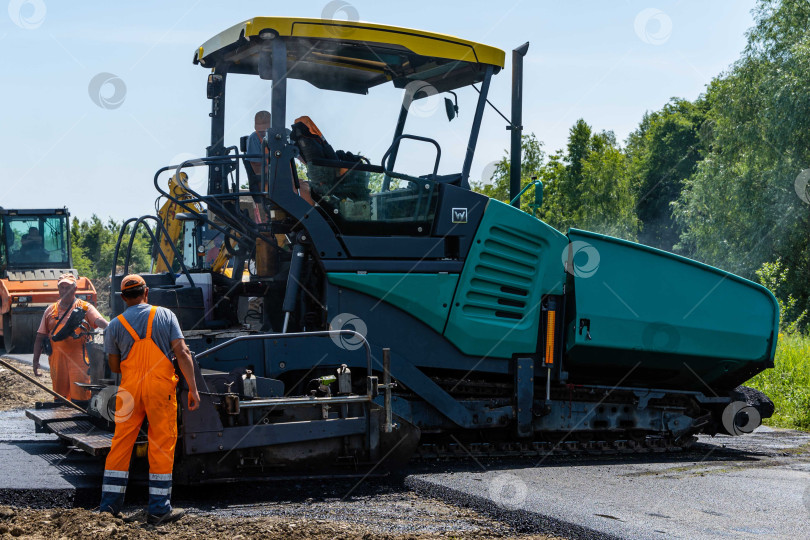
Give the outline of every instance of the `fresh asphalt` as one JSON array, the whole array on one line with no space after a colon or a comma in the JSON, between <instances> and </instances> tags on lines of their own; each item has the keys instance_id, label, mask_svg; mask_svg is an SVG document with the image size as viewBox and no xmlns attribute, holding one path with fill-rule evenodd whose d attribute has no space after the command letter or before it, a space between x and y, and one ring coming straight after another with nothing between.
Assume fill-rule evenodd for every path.
<instances>
[{"instance_id":1,"label":"fresh asphalt","mask_svg":"<svg viewBox=\"0 0 810 540\"><path fill-rule=\"evenodd\" d=\"M33 354L4 354L3 352L0 357L5 358L10 358L29 365L32 365L33 361ZM44 354L40 356L40 365L42 369L41 371L47 372L49 371L48 356ZM0 349L1 354L3 349Z\"/></svg>"},{"instance_id":2,"label":"fresh asphalt","mask_svg":"<svg viewBox=\"0 0 810 540\"><path fill-rule=\"evenodd\" d=\"M677 538L808 538L810 529L810 433L763 428L743 437L703 437L691 450L682 453L583 457L556 456L515 461L482 461L471 458L459 463L434 463L415 465L400 478L403 488L475 509L509 523L516 531L553 533L570 538L627 538L650 539ZM100 461L64 447L53 435L34 433L33 423L19 410L0 412L0 461L4 468L0 480L0 503L30 506L85 506L94 504L98 494L102 466ZM32 355L10 355L30 365Z\"/></svg>"},{"instance_id":3,"label":"fresh asphalt","mask_svg":"<svg viewBox=\"0 0 810 540\"><path fill-rule=\"evenodd\" d=\"M810 538L810 433L763 428L743 437L704 437L689 451L678 454L625 455L572 458L553 457L506 464L475 461L465 470L433 472L409 475L405 484L419 492L454 500L514 521L524 530L562 534L572 538L626 538L649 539L676 538L698 539L729 538Z\"/></svg>"}]
</instances>

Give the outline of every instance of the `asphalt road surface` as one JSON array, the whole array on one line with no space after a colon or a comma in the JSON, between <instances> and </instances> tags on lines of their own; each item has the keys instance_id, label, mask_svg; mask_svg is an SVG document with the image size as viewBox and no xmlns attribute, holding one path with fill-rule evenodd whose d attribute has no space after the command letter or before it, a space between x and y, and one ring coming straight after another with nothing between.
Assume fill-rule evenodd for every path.
<instances>
[{"instance_id":1,"label":"asphalt road surface","mask_svg":"<svg viewBox=\"0 0 810 540\"><path fill-rule=\"evenodd\" d=\"M504 524L508 530L524 533L549 533L571 538L810 538L810 434L762 427L746 437L704 437L689 451L676 454L658 454L568 457L562 456L514 461L480 461L473 459L453 463L441 462L415 465L398 477L366 482L361 508L372 508L375 501L388 502L379 519L396 518L404 507L402 501L415 496L437 498L451 506L468 508ZM96 504L102 464L74 450L67 453L53 435L34 434L33 423L26 420L21 411L0 412L0 462L4 471L0 478L0 503L43 507ZM304 482L293 488L294 498L275 487L257 491L256 485L237 485L209 496L196 490L176 491L186 506L212 512L284 515L299 512L314 512L322 504L351 504L340 499L341 483L316 484ZM339 500L323 503L327 490L332 490ZM452 527L452 519L433 528Z\"/></svg>"}]
</instances>

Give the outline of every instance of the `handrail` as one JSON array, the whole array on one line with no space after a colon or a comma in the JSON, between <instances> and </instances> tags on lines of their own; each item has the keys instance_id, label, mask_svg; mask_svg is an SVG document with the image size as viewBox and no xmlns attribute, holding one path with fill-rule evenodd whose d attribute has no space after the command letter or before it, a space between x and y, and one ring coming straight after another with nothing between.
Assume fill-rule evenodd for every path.
<instances>
[{"instance_id":1,"label":"handrail","mask_svg":"<svg viewBox=\"0 0 810 540\"><path fill-rule=\"evenodd\" d=\"M441 154L441 149L439 143L433 139L425 137L407 134L403 134L397 137L396 137L383 156L381 162L381 166L385 174L392 177L415 181L425 180L422 178L418 178L389 171L386 165L386 161L391 153L394 151L395 146L398 146L402 139L409 139L432 143L436 148L437 154L432 175L437 177Z\"/></svg>"},{"instance_id":2,"label":"handrail","mask_svg":"<svg viewBox=\"0 0 810 540\"><path fill-rule=\"evenodd\" d=\"M541 197L542 199L542 194L543 184L541 180L534 180L528 184L511 200L509 204L512 205L519 201L521 196L533 186L535 190L540 189ZM539 206L538 204L529 204L535 212Z\"/></svg>"},{"instance_id":3,"label":"handrail","mask_svg":"<svg viewBox=\"0 0 810 540\"><path fill-rule=\"evenodd\" d=\"M145 222L148 219L154 220L160 228L162 234L169 238L168 232L162 222L156 216L144 215L137 219L130 234L130 239L127 248L127 256L125 260L124 275L128 275L129 264L131 257L132 247L134 243L136 233L139 225L143 224L146 230L149 234L159 254L170 271L172 266L165 254L151 229ZM179 252L174 244L170 243L175 259L177 259L181 267L181 271L185 274L188 279L191 286L195 286L193 279Z\"/></svg>"},{"instance_id":4,"label":"handrail","mask_svg":"<svg viewBox=\"0 0 810 540\"><path fill-rule=\"evenodd\" d=\"M238 230L243 227L249 230L248 223L234 215L214 197L208 195L202 196L194 190L188 185L184 185L184 189L188 192L196 196L198 201L206 202L206 204L215 206L219 213L219 217L230 224L230 226ZM179 181L181 171L184 167L204 165L209 166L214 163L221 162L229 162L233 158L227 156L214 156L202 158L194 158L187 160L176 166L176 177ZM254 236L258 233L258 229L254 227L253 230ZM186 202L192 202L193 200L186 199ZM155 184L157 188L156 178L155 178ZM171 197L167 193L166 197ZM172 201L177 201L173 197ZM189 209L184 204L184 208Z\"/></svg>"},{"instance_id":5,"label":"handrail","mask_svg":"<svg viewBox=\"0 0 810 540\"><path fill-rule=\"evenodd\" d=\"M188 205L197 202L211 203L211 196L201 196L192 190L187 190L197 196L197 198L181 200L172 196L159 185L158 180L161 174L171 169L178 169L173 165L162 167L155 173L153 181L155 187L160 194L187 211L197 214L196 210ZM246 242L242 237L232 234L229 229L213 222L204 215L200 215L201 219L212 228L218 231L246 249L250 249L251 245L250 242ZM244 221L234 223L234 219L228 219L228 225L232 228L240 229L246 225ZM237 198L243 194L235 194L227 198ZM253 232L254 234L258 231L243 231L246 233ZM200 158L204 160L209 160L215 158Z\"/></svg>"},{"instance_id":6,"label":"handrail","mask_svg":"<svg viewBox=\"0 0 810 540\"><path fill-rule=\"evenodd\" d=\"M125 231L127 226L138 218L129 218L123 222L120 229L119 234L115 247L112 262L111 275L111 296L115 291L112 290L113 278L115 277L117 268L117 262L120 249L120 245Z\"/></svg>"},{"instance_id":7,"label":"handrail","mask_svg":"<svg viewBox=\"0 0 810 540\"><path fill-rule=\"evenodd\" d=\"M370 378L373 373L372 369L371 350L370 345L365 337L361 333L351 330L344 330L332 330L305 332L285 333L255 334L243 336L238 336L204 351L196 354L194 358L198 359L219 351L228 346L236 342L242 341L276 339L283 339L309 337L327 337L344 336L359 337L366 352L367 370L367 374Z\"/></svg>"}]
</instances>

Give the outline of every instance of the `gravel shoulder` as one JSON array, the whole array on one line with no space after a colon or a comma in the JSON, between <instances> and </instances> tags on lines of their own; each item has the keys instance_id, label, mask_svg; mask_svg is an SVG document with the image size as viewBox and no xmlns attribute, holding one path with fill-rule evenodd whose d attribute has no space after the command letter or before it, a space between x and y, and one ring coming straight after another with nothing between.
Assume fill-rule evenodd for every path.
<instances>
[{"instance_id":1,"label":"gravel shoulder","mask_svg":"<svg viewBox=\"0 0 810 540\"><path fill-rule=\"evenodd\" d=\"M357 524L344 521L310 517L270 516L223 516L192 511L178 522L159 526L152 526L141 521L129 523L108 514L101 514L85 509L50 509L40 510L5 507L0 507L0 537L15 537L45 539L75 538L80 539L113 538L125 540L136 539L174 538L181 539L222 539L237 540L245 538L288 539L423 539L461 538L486 539L517 538L528 540L547 540L554 537L531 535L520 535L483 529L475 531L439 531L431 533L401 533L386 531L374 526Z\"/></svg>"},{"instance_id":2,"label":"gravel shoulder","mask_svg":"<svg viewBox=\"0 0 810 540\"><path fill-rule=\"evenodd\" d=\"M37 401L43 402L53 400L52 396L7 368L0 366L0 410L9 410L33 407ZM30 376L34 377L32 365L4 356L3 360L11 364ZM46 385L52 384L49 376L46 372L36 380Z\"/></svg>"}]
</instances>

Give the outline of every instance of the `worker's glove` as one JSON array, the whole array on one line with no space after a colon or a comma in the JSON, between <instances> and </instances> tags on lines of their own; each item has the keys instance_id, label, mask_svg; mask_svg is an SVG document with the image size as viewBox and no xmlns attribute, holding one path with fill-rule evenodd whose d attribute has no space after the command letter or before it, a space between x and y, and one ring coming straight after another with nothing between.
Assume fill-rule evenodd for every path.
<instances>
[{"instance_id":1,"label":"worker's glove","mask_svg":"<svg viewBox=\"0 0 810 540\"><path fill-rule=\"evenodd\" d=\"M37 359L33 360L32 368L33 366L33 372L36 377L41 377L42 375L43 374L39 371L40 367L40 363L38 358Z\"/></svg>"}]
</instances>

